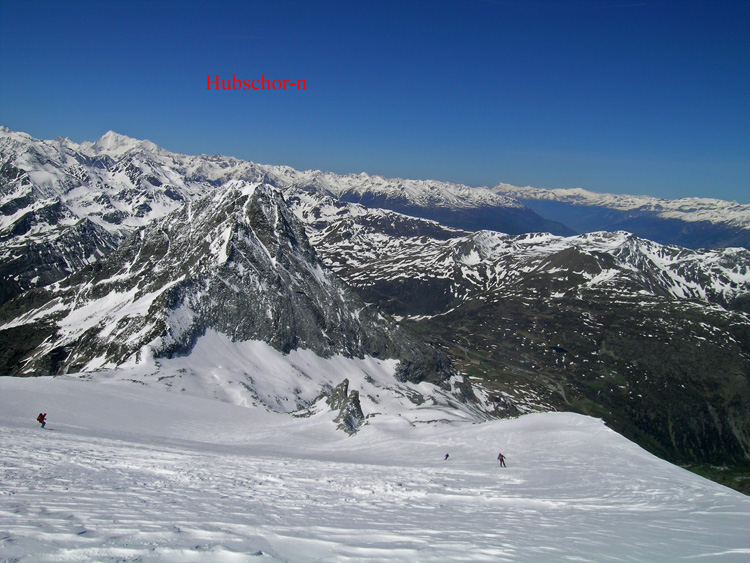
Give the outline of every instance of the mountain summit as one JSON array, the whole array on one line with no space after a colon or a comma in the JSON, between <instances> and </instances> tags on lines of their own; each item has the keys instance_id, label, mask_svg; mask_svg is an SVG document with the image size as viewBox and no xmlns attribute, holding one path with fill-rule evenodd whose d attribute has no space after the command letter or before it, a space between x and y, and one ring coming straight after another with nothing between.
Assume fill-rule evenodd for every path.
<instances>
[{"instance_id":1,"label":"mountain summit","mask_svg":"<svg viewBox=\"0 0 750 563\"><path fill-rule=\"evenodd\" d=\"M395 378L417 384L425 381L447 389L453 372L443 355L418 341L370 306L321 266L303 228L275 188L238 181L192 202L128 237L110 256L49 287L34 290L11 302L1 312L0 340L4 353L3 374L38 375L86 372L151 362L190 354L200 339L209 333L219 333L233 342L264 342L285 355L294 350L308 350L321 357L396 359Z\"/></svg>"}]
</instances>

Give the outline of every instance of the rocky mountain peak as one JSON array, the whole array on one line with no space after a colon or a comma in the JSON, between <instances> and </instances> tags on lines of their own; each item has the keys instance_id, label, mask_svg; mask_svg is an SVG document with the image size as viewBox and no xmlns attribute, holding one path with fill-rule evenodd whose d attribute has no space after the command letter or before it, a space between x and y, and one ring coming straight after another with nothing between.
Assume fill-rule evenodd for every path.
<instances>
[{"instance_id":1,"label":"rocky mountain peak","mask_svg":"<svg viewBox=\"0 0 750 563\"><path fill-rule=\"evenodd\" d=\"M323 268L303 229L278 190L270 186L237 181L192 202L130 236L107 258L50 287L8 304L4 314L5 345L15 350L15 364L3 366L6 371L27 374L65 373L115 367L125 363L188 354L205 331L213 330L237 342L264 341L283 353L298 349L310 350L322 358L333 355L399 359L398 377L404 381L429 381L444 386L452 373L449 363L364 302L337 278ZM41 340L18 342L13 337L32 328Z\"/></svg>"}]
</instances>

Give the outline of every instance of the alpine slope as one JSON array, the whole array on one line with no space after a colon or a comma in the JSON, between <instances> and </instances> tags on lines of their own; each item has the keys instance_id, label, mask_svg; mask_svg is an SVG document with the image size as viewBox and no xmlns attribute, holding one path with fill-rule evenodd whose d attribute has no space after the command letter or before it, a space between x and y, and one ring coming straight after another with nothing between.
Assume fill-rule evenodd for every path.
<instances>
[{"instance_id":1,"label":"alpine slope","mask_svg":"<svg viewBox=\"0 0 750 563\"><path fill-rule=\"evenodd\" d=\"M86 381L63 375L56 378L0 378L0 462L4 476L0 497L0 560L27 562L62 561L422 561L747 561L750 556L750 498L656 458L592 418L569 413L540 413L475 425L440 407L406 405L371 419L354 437L336 431L328 410L300 418L115 380ZM34 422L37 411L48 412L48 431ZM506 455L507 468L498 467L497 453Z\"/></svg>"}]
</instances>

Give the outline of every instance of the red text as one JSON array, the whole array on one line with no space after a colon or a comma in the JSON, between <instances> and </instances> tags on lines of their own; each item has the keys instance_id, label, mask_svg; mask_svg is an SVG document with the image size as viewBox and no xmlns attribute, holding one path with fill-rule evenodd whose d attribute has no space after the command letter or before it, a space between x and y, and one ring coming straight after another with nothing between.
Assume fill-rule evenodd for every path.
<instances>
[{"instance_id":1,"label":"red text","mask_svg":"<svg viewBox=\"0 0 750 563\"><path fill-rule=\"evenodd\" d=\"M220 75L207 75L207 90L290 90L294 89L299 90L306 90L306 79L300 79L293 81L286 79L271 79L267 78L262 74L260 78L252 79L239 79L233 74L231 79L226 79L220 78Z\"/></svg>"}]
</instances>

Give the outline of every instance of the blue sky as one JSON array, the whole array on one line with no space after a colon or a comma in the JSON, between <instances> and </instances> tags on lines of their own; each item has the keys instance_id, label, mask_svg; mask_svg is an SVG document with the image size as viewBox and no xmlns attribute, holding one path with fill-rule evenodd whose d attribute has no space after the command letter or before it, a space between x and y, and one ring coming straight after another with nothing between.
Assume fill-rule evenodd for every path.
<instances>
[{"instance_id":1,"label":"blue sky","mask_svg":"<svg viewBox=\"0 0 750 563\"><path fill-rule=\"evenodd\" d=\"M0 0L0 123L43 139L66 136L77 142L97 139L109 129L186 154L218 153L269 164L396 177L427 178L490 186L500 182L549 188L583 187L594 191L653 195L660 197L715 197L750 202L750 0L583 0L347 1L147 2L60 2ZM252 79L261 77L306 81L307 91L206 91L207 74Z\"/></svg>"}]
</instances>

